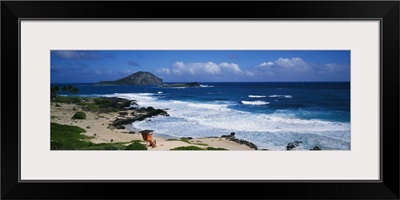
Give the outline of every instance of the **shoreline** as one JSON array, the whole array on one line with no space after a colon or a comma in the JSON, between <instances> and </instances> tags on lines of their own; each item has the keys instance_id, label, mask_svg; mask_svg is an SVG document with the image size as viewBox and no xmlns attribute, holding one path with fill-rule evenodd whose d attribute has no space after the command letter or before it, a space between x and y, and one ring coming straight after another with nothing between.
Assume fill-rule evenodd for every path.
<instances>
[{"instance_id":1,"label":"shoreline","mask_svg":"<svg viewBox=\"0 0 400 200\"><path fill-rule=\"evenodd\" d=\"M95 144L104 143L126 143L127 145L134 140L139 140L141 144L146 144L138 130L130 124L137 120L144 120L159 115L169 116L167 112L159 109L155 109L151 107L146 108L119 110L121 111L103 112L91 111L84 108L89 106L79 105L75 103L59 103L51 102L51 122L67 125L77 126L86 130L86 132L81 134L92 138L87 140ZM221 148L228 150L241 150L239 151L248 150L257 150L257 146L248 141L237 139L227 135L218 137L192 138L178 138L166 135L158 135L156 129L152 139L156 142L156 147L153 148L149 146L147 148L151 151L161 151L170 150L179 147L195 146L202 149ZM86 119L71 119L74 113L80 111L86 113Z\"/></svg>"}]
</instances>

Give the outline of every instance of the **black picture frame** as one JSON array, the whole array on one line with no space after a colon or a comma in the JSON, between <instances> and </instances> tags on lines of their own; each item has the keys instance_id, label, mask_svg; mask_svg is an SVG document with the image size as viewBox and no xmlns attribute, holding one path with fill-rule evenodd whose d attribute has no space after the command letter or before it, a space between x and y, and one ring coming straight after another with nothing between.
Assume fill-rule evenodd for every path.
<instances>
[{"instance_id":1,"label":"black picture frame","mask_svg":"<svg viewBox=\"0 0 400 200\"><path fill-rule=\"evenodd\" d=\"M192 198L201 199L213 198L222 199L305 199L399 199L399 65L399 1L280 1L254 1L250 2L240 1L204 1L200 2L178 1L171 2L165 1L83 1L1 1L1 93L3 97L1 103L1 199L8 199L167 199L188 199ZM75 181L53 182L19 182L18 170L19 156L18 120L21 110L20 106L19 75L19 23L21 18L26 19L148 19L156 18L183 19L313 19L337 19L341 20L354 19L381 19L381 119L381 170L382 177L381 181L375 182L362 181L352 182L341 181L337 182L320 182L316 181L304 182L276 181L270 182L200 181L114 182L79 182ZM155 191L165 187L169 189L169 193ZM265 189L257 190L260 186ZM225 190L222 186L230 188Z\"/></svg>"}]
</instances>

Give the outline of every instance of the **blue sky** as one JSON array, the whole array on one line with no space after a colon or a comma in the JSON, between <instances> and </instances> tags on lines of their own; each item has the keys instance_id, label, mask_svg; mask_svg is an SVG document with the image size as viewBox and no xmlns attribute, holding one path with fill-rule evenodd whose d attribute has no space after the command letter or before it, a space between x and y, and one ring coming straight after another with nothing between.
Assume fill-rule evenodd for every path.
<instances>
[{"instance_id":1,"label":"blue sky","mask_svg":"<svg viewBox=\"0 0 400 200\"><path fill-rule=\"evenodd\" d=\"M113 50L78 50L51 50L51 83L95 83L100 81L117 80L138 71L147 71L161 78L166 82L261 82L278 82L346 81L350 81L350 51L330 50L301 50L297 51L273 50Z\"/></svg>"}]
</instances>

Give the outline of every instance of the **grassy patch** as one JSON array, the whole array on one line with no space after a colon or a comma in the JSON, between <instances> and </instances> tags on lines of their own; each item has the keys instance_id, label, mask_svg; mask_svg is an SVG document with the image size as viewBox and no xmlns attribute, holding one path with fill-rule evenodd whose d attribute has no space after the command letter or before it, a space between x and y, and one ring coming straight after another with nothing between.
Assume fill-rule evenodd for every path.
<instances>
[{"instance_id":1,"label":"grassy patch","mask_svg":"<svg viewBox=\"0 0 400 200\"><path fill-rule=\"evenodd\" d=\"M170 138L172 139L167 139L167 141L180 141L185 142L189 144L193 144L188 140L190 139L184 138L178 138L180 139Z\"/></svg>"},{"instance_id":2,"label":"grassy patch","mask_svg":"<svg viewBox=\"0 0 400 200\"><path fill-rule=\"evenodd\" d=\"M209 146L209 145L204 143L198 142L192 142L187 138L178 138L180 139L170 138L172 139L167 139L167 141L180 141L188 143L188 144L192 144L202 146Z\"/></svg>"},{"instance_id":3,"label":"grassy patch","mask_svg":"<svg viewBox=\"0 0 400 200\"><path fill-rule=\"evenodd\" d=\"M103 112L116 112L125 110L125 108L129 107L133 101L120 98L111 97L111 98L100 97L98 98L86 98L85 101L78 104L82 106L82 109L90 111Z\"/></svg>"},{"instance_id":4,"label":"grassy patch","mask_svg":"<svg viewBox=\"0 0 400 200\"><path fill-rule=\"evenodd\" d=\"M192 143L188 140L190 139L185 138L181 138L180 141L182 141L190 144Z\"/></svg>"},{"instance_id":5,"label":"grassy patch","mask_svg":"<svg viewBox=\"0 0 400 200\"><path fill-rule=\"evenodd\" d=\"M180 146L182 147L177 147L169 150L205 150L205 149L195 146Z\"/></svg>"},{"instance_id":6,"label":"grassy patch","mask_svg":"<svg viewBox=\"0 0 400 200\"><path fill-rule=\"evenodd\" d=\"M207 150L227 150L229 149L221 148L207 147Z\"/></svg>"},{"instance_id":7,"label":"grassy patch","mask_svg":"<svg viewBox=\"0 0 400 200\"><path fill-rule=\"evenodd\" d=\"M82 102L77 105L79 105L83 106L83 109L91 111L98 111L100 110L99 106L98 106L93 103L86 102Z\"/></svg>"},{"instance_id":8,"label":"grassy patch","mask_svg":"<svg viewBox=\"0 0 400 200\"><path fill-rule=\"evenodd\" d=\"M147 147L144 145L140 143L135 141L134 143L133 141L133 143L126 147L126 150L147 150Z\"/></svg>"},{"instance_id":9,"label":"grassy patch","mask_svg":"<svg viewBox=\"0 0 400 200\"><path fill-rule=\"evenodd\" d=\"M51 149L54 150L69 150L82 149L80 148L91 146L91 142L85 141L83 140L88 138L88 137L81 134L82 133L86 132L87 131L79 127L66 125L63 125L55 123L51 123Z\"/></svg>"},{"instance_id":10,"label":"grassy patch","mask_svg":"<svg viewBox=\"0 0 400 200\"><path fill-rule=\"evenodd\" d=\"M51 123L51 150L147 150L146 145L140 144L140 140L135 140L130 146L125 146L126 143L105 143L95 144L87 140L94 137L87 136L80 134L87 131L77 126L63 125L55 123Z\"/></svg>"},{"instance_id":11,"label":"grassy patch","mask_svg":"<svg viewBox=\"0 0 400 200\"><path fill-rule=\"evenodd\" d=\"M193 144L201 146L210 146L208 144L202 143L191 143Z\"/></svg>"}]
</instances>

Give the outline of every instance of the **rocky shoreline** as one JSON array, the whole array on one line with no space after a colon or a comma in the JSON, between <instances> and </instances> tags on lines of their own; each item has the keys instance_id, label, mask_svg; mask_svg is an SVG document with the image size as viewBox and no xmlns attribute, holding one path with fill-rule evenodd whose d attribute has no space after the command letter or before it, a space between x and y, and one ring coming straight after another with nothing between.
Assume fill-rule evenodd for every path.
<instances>
[{"instance_id":1,"label":"rocky shoreline","mask_svg":"<svg viewBox=\"0 0 400 200\"><path fill-rule=\"evenodd\" d=\"M51 122L54 123L76 126L86 130L83 134L90 137L89 141L97 144L104 143L112 144L121 143L129 145L131 141L141 141L142 144L146 144L142 137L139 130L128 130L127 126L136 121L150 120L153 117L161 115L164 116L169 116L167 109L164 110L151 107L139 107L134 100L130 100L113 97L108 97L92 98L87 97L83 98L79 98L79 101L75 99L74 102L53 102L51 106ZM258 148L253 144L246 141L237 139L233 137L229 138L222 137L208 138L174 139L172 140L155 136L152 137L158 145L154 148L148 148L148 150L181 150L180 147L191 147L183 150L255 150ZM70 118L77 112L83 112L87 115L85 119L74 119ZM195 147L195 149L190 149Z\"/></svg>"},{"instance_id":2,"label":"rocky shoreline","mask_svg":"<svg viewBox=\"0 0 400 200\"><path fill-rule=\"evenodd\" d=\"M95 138L91 141L96 143L103 142L119 141L124 142L136 139L137 140L142 140L139 130L128 130L127 125L131 125L133 122L138 121L149 120L154 117L159 116L169 116L167 109L158 109L151 107L139 107L135 100L130 100L114 97L102 97L98 98L80 98L80 102L68 103L55 103L52 107L52 122L63 122L60 124L76 125L87 130L85 134ZM178 145L196 145L201 141L200 143L208 142L218 146L219 143L228 142L236 144L241 147L238 149L257 150L269 150L267 149L260 149L253 143L249 141L241 139L235 137L235 133L233 131L228 135L200 138L184 137L173 140ZM59 120L63 115L72 116L77 111L86 112L91 119L81 120L71 119L71 117L63 117L63 120ZM293 141L282 147L289 151L297 150L299 146L304 142L301 141ZM173 141L163 138L156 137L156 140L168 142ZM318 145L308 150L313 151L322 150ZM97 125L102 125L96 129L91 128ZM68 107L68 112L64 109L62 109ZM58 112L58 114L53 114L53 112ZM132 135L130 136L120 136L122 135ZM122 134L117 136L115 133ZM238 147L229 147L234 149Z\"/></svg>"}]
</instances>

